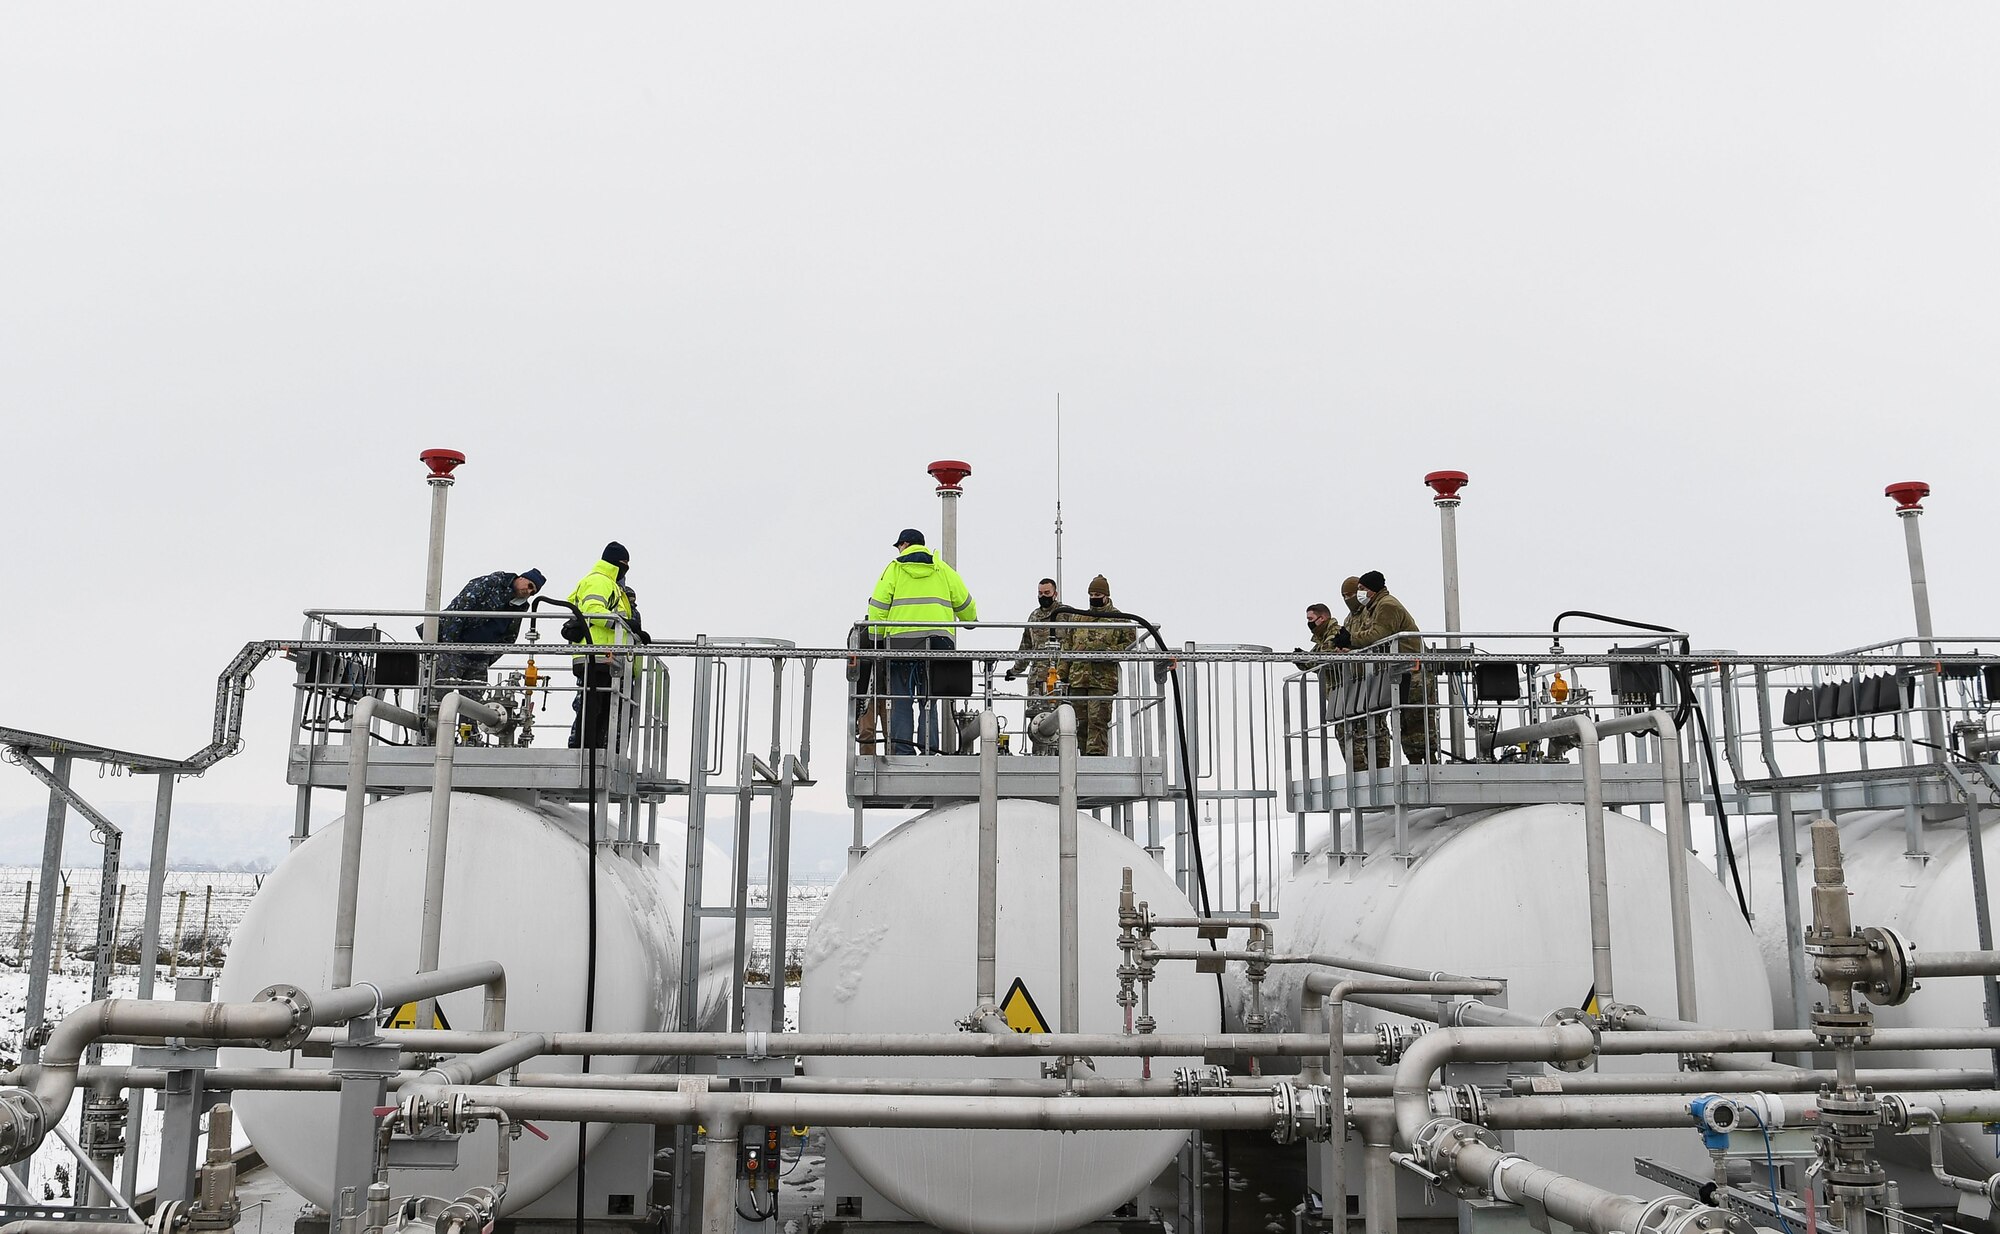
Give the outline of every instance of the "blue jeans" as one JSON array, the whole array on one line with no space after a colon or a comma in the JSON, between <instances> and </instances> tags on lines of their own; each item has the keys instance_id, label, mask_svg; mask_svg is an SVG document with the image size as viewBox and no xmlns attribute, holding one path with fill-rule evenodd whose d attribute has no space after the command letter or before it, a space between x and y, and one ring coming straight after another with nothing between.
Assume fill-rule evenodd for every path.
<instances>
[{"instance_id":1,"label":"blue jeans","mask_svg":"<svg viewBox=\"0 0 2000 1234\"><path fill-rule=\"evenodd\" d=\"M888 675L890 753L906 755L938 752L939 722L936 703L931 700L929 661L890 661ZM931 635L922 645L932 650L949 650L955 645L951 638Z\"/></svg>"}]
</instances>

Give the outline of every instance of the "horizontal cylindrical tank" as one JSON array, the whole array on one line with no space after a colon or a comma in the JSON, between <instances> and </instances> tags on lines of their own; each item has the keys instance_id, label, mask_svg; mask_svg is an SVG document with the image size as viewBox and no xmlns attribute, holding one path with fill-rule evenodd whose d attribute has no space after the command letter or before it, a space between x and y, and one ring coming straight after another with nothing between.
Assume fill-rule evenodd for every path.
<instances>
[{"instance_id":1,"label":"horizontal cylindrical tank","mask_svg":"<svg viewBox=\"0 0 2000 1234\"><path fill-rule=\"evenodd\" d=\"M1911 856L1903 810L1854 811L1837 817L1853 926L1891 928L1922 953L1978 948L1969 843L1962 813L1955 808L1932 816L1922 827L1922 855ZM1774 819L1752 828L1747 855L1758 935L1775 1004L1782 1020L1793 1008L1782 895L1780 848ZM1981 980L1974 978L1928 978L1904 1005L1873 1008L1878 1026L1935 1028L1980 1026L1986 1023ZM2000 1168L1992 1136L1971 1125L1947 1125L1947 1167L1963 1175L1987 1177ZM1994 1055L1983 1051L1905 1053L1869 1051L1863 1065L1876 1067L1991 1068ZM1816 816L1801 811L1793 818L1802 860L1794 871L1805 926L1810 926L1813 871L1808 826ZM1988 886L2000 898L2000 820L1990 811L1983 816L1981 833ZM1899 1157L1927 1184L1928 1164L1917 1161L1925 1148L1920 1140L1897 1143L1884 1136L1885 1150L1908 1146ZM1810 958L1805 961L1808 999L1824 997L1824 988L1811 980Z\"/></svg>"},{"instance_id":2,"label":"horizontal cylindrical tank","mask_svg":"<svg viewBox=\"0 0 2000 1234\"><path fill-rule=\"evenodd\" d=\"M974 1010L976 994L978 805L970 803L939 808L892 831L844 876L814 921L807 948L799 1015L805 1032L952 1032ZM1139 1195L1172 1160L1187 1136L1174 1130L1066 1133L1026 1131L829 1128L832 1148L886 1199L906 1212L941 1228L987 1234L1028 1234L1081 1227ZM1058 810L1043 801L1005 800L999 803L997 987L1020 1032L1031 1014L1053 1029L1059 1026ZM1086 815L1078 819L1079 1029L1086 1033L1123 1032L1125 1010L1118 1005L1118 900L1123 868L1132 868L1136 893L1159 916L1187 916L1192 910L1170 877L1138 845ZM807 1059L809 1075L1033 1079L1042 1075L1039 1059ZM1216 981L1186 965L1161 964L1150 1005L1160 1033L1213 1032L1220 1022ZM1136 1079L1145 1064L1138 1058L1101 1058L1086 1076ZM1153 1075L1163 1076L1182 1061L1154 1062Z\"/></svg>"},{"instance_id":3,"label":"horizontal cylindrical tank","mask_svg":"<svg viewBox=\"0 0 2000 1234\"><path fill-rule=\"evenodd\" d=\"M545 1031L583 1030L590 931L585 822L569 807L458 792L453 796L439 963L498 960L508 972L507 1027ZM598 855L594 1027L601 1031L650 1031L677 1027L681 849L669 842L660 861L601 849ZM234 938L216 993L222 1001L244 1001L274 982L315 990L329 985L343 821L314 832L266 878ZM383 800L366 808L353 974L358 982L417 971L431 794L413 793ZM266 1161L301 1195L332 1212L336 1094L242 1091L233 1100L245 1132ZM514 1143L507 1212L530 1203L574 1170L577 1157L575 1125L544 1126L548 1140L525 1135ZM403 1176L397 1189L448 1195L491 1183L496 1153L493 1127L485 1125L460 1141L458 1168ZM474 990L440 998L438 1012L451 1028L476 1029L481 1026L482 992ZM224 1065L326 1067L327 1060L233 1050ZM597 1057L593 1072L618 1072L653 1067L657 1061ZM703 1017L712 1027L722 982L705 986ZM571 1057L537 1061L537 1070L580 1070L582 1060ZM382 1008L384 1023L399 1009Z\"/></svg>"},{"instance_id":4,"label":"horizontal cylindrical tank","mask_svg":"<svg viewBox=\"0 0 2000 1234\"><path fill-rule=\"evenodd\" d=\"M1575 805L1549 803L1446 817L1442 810L1412 811L1408 818L1408 852L1397 854L1392 819L1386 812L1370 817L1365 832L1367 859L1329 864L1323 844L1280 890L1278 944L1282 952L1328 954L1507 981L1507 1006L1537 1016L1562 1008L1584 1008L1594 995L1583 809ZM1614 990L1617 1001L1669 1018L1677 1015L1667 882L1665 835L1626 815L1607 811L1605 825ZM1706 865L1689 855L1690 902L1698 1016L1717 1026L1768 1028L1772 1023L1771 1003L1751 929ZM1647 1155L1702 1170L1708 1158L1690 1123L1689 1131L1521 1132L1514 1139L1519 1151L1542 1164L1622 1192L1652 1196L1663 1189L1633 1173L1632 1158ZM1275 966L1266 988L1274 1032L1297 1026L1304 975L1299 966ZM1601 1062L1602 1071L1676 1071L1673 1058L1612 1059ZM1368 1031L1381 1020L1408 1021L1350 1004L1346 1017L1350 1031Z\"/></svg>"}]
</instances>

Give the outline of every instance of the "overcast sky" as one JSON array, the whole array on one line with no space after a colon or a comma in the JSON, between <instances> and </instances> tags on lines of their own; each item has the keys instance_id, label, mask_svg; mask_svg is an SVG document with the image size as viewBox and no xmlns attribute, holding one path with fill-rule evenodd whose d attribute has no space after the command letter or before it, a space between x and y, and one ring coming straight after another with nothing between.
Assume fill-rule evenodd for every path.
<instances>
[{"instance_id":1,"label":"overcast sky","mask_svg":"<svg viewBox=\"0 0 2000 1234\"><path fill-rule=\"evenodd\" d=\"M1473 474L1461 520L1468 627L1542 628L1559 608L1590 607L1682 626L1703 646L1817 652L1909 631L1901 532L1882 485L1914 476L1936 487L1925 526L1939 629L1979 633L1995 602L1990 432L2000 381L2000 10L1988 4L1741 4L1294 5L10 5L0 20L0 495L7 586L0 723L176 755L205 743L216 672L246 639L294 635L305 606L417 606L429 499L416 453L444 445L471 455L453 495L448 579L538 565L564 594L609 537L626 542L653 630L840 641L901 526L937 527L927 461L969 459L960 564L986 615L1019 620L1052 562L1054 400L1063 394L1068 590L1097 572L1176 640L1299 643L1301 607L1376 567L1429 628L1441 624L1436 519L1420 476L1447 466ZM244 755L180 790L183 801L282 803L287 667L261 674ZM0 811L43 799L24 772L0 767ZM150 784L84 782L103 801L149 796Z\"/></svg>"}]
</instances>

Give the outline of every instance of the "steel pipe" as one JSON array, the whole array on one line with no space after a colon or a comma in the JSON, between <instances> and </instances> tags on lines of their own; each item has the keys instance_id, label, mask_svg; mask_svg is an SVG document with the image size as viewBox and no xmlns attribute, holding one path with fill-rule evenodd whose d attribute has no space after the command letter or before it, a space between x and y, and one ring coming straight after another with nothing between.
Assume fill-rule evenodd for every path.
<instances>
[{"instance_id":1,"label":"steel pipe","mask_svg":"<svg viewBox=\"0 0 2000 1234\"><path fill-rule=\"evenodd\" d=\"M501 713L454 690L445 697L439 708L434 739L434 782L430 807L418 970L428 973L437 969L440 948L454 763L460 712L494 729L505 723ZM434 1022L435 1000L427 998L417 1009L416 1023L423 1026Z\"/></svg>"},{"instance_id":2,"label":"steel pipe","mask_svg":"<svg viewBox=\"0 0 2000 1234\"><path fill-rule=\"evenodd\" d=\"M1412 968L1325 954L1273 954L1251 951L1184 949L1153 949L1147 953L1154 959L1170 960L1223 959L1229 961L1255 960L1272 965L1309 965L1410 982L1499 982L1498 978L1467 976L1439 971Z\"/></svg>"},{"instance_id":3,"label":"steel pipe","mask_svg":"<svg viewBox=\"0 0 2000 1234\"><path fill-rule=\"evenodd\" d=\"M312 1027L339 1024L389 1005L482 985L504 985L504 969L493 961L381 983L356 986L309 995L278 988L260 1002L224 1004L110 999L90 1003L62 1019L45 1044L34 1089L0 1091L0 1166L30 1156L48 1131L60 1121L75 1092L80 1061L91 1045L108 1040L188 1038L206 1042L243 1042L272 1048L296 1042ZM497 1006L504 1010L504 993Z\"/></svg>"},{"instance_id":4,"label":"steel pipe","mask_svg":"<svg viewBox=\"0 0 2000 1234\"><path fill-rule=\"evenodd\" d=\"M1216 1053L1236 1053L1266 1057L1306 1057L1324 1054L1328 1046L1326 1034L995 1034L954 1032L922 1034L753 1034L709 1032L636 1032L628 1033L546 1033L548 1055L728 1057L760 1052L768 1056L926 1057L1059 1057L1065 1055L1119 1057L1190 1057ZM476 1052L504 1043L521 1034L454 1030L384 1030L377 1035L383 1042L430 1054ZM1346 1054L1373 1056L1380 1046L1374 1033L1348 1033L1341 1038ZM344 1033L314 1033L310 1041L330 1045L345 1041Z\"/></svg>"},{"instance_id":5,"label":"steel pipe","mask_svg":"<svg viewBox=\"0 0 2000 1234\"><path fill-rule=\"evenodd\" d=\"M1430 1120L1429 1095L1432 1075L1451 1061L1572 1061L1592 1056L1596 1035L1587 1025L1567 1024L1542 1028L1440 1029L1419 1038L1408 1047L1397 1067L1391 1096L1395 1102L1397 1146L1409 1150Z\"/></svg>"},{"instance_id":6,"label":"steel pipe","mask_svg":"<svg viewBox=\"0 0 2000 1234\"><path fill-rule=\"evenodd\" d=\"M1930 952L1916 951L1912 966L1915 977L1993 976L2000 973L2000 951L1944 951Z\"/></svg>"},{"instance_id":7,"label":"steel pipe","mask_svg":"<svg viewBox=\"0 0 2000 1234\"><path fill-rule=\"evenodd\" d=\"M1553 1080L1563 1095L1589 1095L1681 1093L1694 1094L1738 1092L1813 1093L1837 1080L1837 1071L1790 1068L1779 1070L1750 1070L1566 1075ZM1856 1083L1886 1091L1983 1088L1993 1083L1992 1071L1981 1069L1863 1069L1856 1072ZM1516 1096L1542 1095L1530 1085L1550 1083L1549 1077L1514 1076L1509 1082Z\"/></svg>"},{"instance_id":8,"label":"steel pipe","mask_svg":"<svg viewBox=\"0 0 2000 1234\"><path fill-rule=\"evenodd\" d=\"M547 1043L544 1035L531 1033L477 1054L462 1057L430 1068L417 1077L414 1085L419 1088L433 1084L446 1086L474 1084L501 1074L543 1054Z\"/></svg>"},{"instance_id":9,"label":"steel pipe","mask_svg":"<svg viewBox=\"0 0 2000 1234\"><path fill-rule=\"evenodd\" d=\"M511 1117L563 1121L675 1125L699 1122L713 1129L722 1120L734 1117L740 1125L792 1125L927 1128L978 1128L1065 1131L1177 1129L1271 1130L1280 1116L1272 1096L1261 1094L1172 1097L887 1096L777 1092L609 1092L485 1086L439 1088L436 1100L458 1097L507 1112Z\"/></svg>"},{"instance_id":10,"label":"steel pipe","mask_svg":"<svg viewBox=\"0 0 2000 1234\"><path fill-rule=\"evenodd\" d=\"M1600 1004L1608 1004L1614 998L1611 956L1610 915L1608 903L1608 864L1605 842L1605 811L1600 730L1590 717L1581 713L1557 717L1547 722L1494 734L1497 744L1510 744L1572 734L1577 742L1584 783L1584 820L1588 901L1593 977L1593 989Z\"/></svg>"},{"instance_id":11,"label":"steel pipe","mask_svg":"<svg viewBox=\"0 0 2000 1234\"><path fill-rule=\"evenodd\" d=\"M982 1020L998 1015L997 968L998 759L998 719L989 708L979 716L979 785L977 875L977 936L975 1016Z\"/></svg>"},{"instance_id":12,"label":"steel pipe","mask_svg":"<svg viewBox=\"0 0 2000 1234\"><path fill-rule=\"evenodd\" d=\"M1069 1035L1079 1032L1080 1012L1078 873L1078 737L1076 712L1066 701L1056 707L1059 776L1058 819L1059 855L1059 982L1060 986L1059 1031Z\"/></svg>"},{"instance_id":13,"label":"steel pipe","mask_svg":"<svg viewBox=\"0 0 2000 1234\"><path fill-rule=\"evenodd\" d=\"M1305 979L1301 1014L1308 1027L1321 1026L1327 1031L1328 1047L1324 1066L1329 1090L1329 1103L1339 1121L1338 1134L1332 1136L1322 1150L1322 1178L1324 1203L1335 1213L1345 1214L1348 1191L1345 1148L1347 1084L1343 1050L1333 1044L1345 1033L1344 1002L1353 993L1397 991L1424 994L1498 994L1503 983L1466 981L1414 983L1384 978L1343 978L1324 973L1311 973Z\"/></svg>"},{"instance_id":14,"label":"steel pipe","mask_svg":"<svg viewBox=\"0 0 2000 1234\"><path fill-rule=\"evenodd\" d=\"M736 1172L738 1153L743 1122L733 1114L723 1114L707 1120L708 1132L704 1149L703 1189L701 1211L703 1234L737 1234L736 1194L737 1186Z\"/></svg>"},{"instance_id":15,"label":"steel pipe","mask_svg":"<svg viewBox=\"0 0 2000 1234\"><path fill-rule=\"evenodd\" d=\"M358 900L362 834L373 721L379 716L414 731L422 731L425 725L423 717L370 695L357 703L350 718L348 736L348 781L345 794L341 857L336 904L335 936L331 982L337 988L351 983Z\"/></svg>"}]
</instances>

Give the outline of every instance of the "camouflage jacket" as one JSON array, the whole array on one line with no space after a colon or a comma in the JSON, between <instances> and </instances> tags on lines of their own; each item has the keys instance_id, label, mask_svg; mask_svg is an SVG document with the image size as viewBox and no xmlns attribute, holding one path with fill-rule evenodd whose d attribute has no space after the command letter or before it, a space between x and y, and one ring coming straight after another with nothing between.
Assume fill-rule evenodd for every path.
<instances>
[{"instance_id":1,"label":"camouflage jacket","mask_svg":"<svg viewBox=\"0 0 2000 1234\"><path fill-rule=\"evenodd\" d=\"M1311 640L1311 650L1316 653L1332 652L1338 649L1337 644L1345 627L1345 623L1333 621L1329 616L1329 620L1314 633ZM1331 682L1334 665L1326 664L1316 666L1308 662L1294 662L1299 669L1308 671L1317 668L1323 681Z\"/></svg>"},{"instance_id":2,"label":"camouflage jacket","mask_svg":"<svg viewBox=\"0 0 2000 1234\"><path fill-rule=\"evenodd\" d=\"M1351 636L1353 647L1356 651L1370 649L1380 652L1395 651L1411 655L1420 655L1423 649L1422 640L1413 635L1420 628L1406 608L1390 592L1382 591L1355 615ZM1414 636L1377 648L1374 644L1395 634L1408 632Z\"/></svg>"},{"instance_id":3,"label":"camouflage jacket","mask_svg":"<svg viewBox=\"0 0 2000 1234\"><path fill-rule=\"evenodd\" d=\"M503 571L479 577L469 581L446 607L450 611L483 612L509 611L525 614L525 608L514 605L516 573ZM438 639L442 642L469 643L511 643L517 640L521 617L487 617L440 618Z\"/></svg>"},{"instance_id":4,"label":"camouflage jacket","mask_svg":"<svg viewBox=\"0 0 2000 1234\"><path fill-rule=\"evenodd\" d=\"M1112 609L1104 615L1072 613L1064 615L1063 620L1076 628L1063 631L1063 648L1070 652L1115 652L1130 649L1137 639L1129 619ZM1116 691L1119 684L1119 664L1114 661L1065 662L1060 667L1060 677L1070 691Z\"/></svg>"},{"instance_id":5,"label":"camouflage jacket","mask_svg":"<svg viewBox=\"0 0 2000 1234\"><path fill-rule=\"evenodd\" d=\"M1025 653L1045 650L1051 641L1060 642L1060 630L1030 627L1022 631L1018 651ZM1026 657L1016 661L1009 671L1017 675L1029 673L1034 677L1045 679L1054 662L1053 658L1045 656L1038 659ZM1057 600L1032 610L1025 619L1029 623L1055 621L1055 611L1061 602Z\"/></svg>"}]
</instances>

